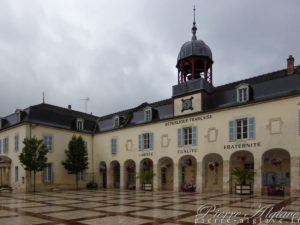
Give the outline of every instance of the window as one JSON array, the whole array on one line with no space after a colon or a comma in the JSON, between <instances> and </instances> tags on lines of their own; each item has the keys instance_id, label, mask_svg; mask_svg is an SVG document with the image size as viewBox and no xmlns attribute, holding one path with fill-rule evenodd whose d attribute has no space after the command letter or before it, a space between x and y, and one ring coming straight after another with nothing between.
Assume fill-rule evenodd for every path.
<instances>
[{"instance_id":1,"label":"window","mask_svg":"<svg viewBox=\"0 0 300 225\"><path fill-rule=\"evenodd\" d=\"M117 138L112 138L111 141L111 153L113 154L117 154Z\"/></svg>"},{"instance_id":2,"label":"window","mask_svg":"<svg viewBox=\"0 0 300 225\"><path fill-rule=\"evenodd\" d=\"M0 155L2 152L2 140L0 138Z\"/></svg>"},{"instance_id":3,"label":"window","mask_svg":"<svg viewBox=\"0 0 300 225\"><path fill-rule=\"evenodd\" d=\"M192 127L178 128L178 146L180 147L184 145L197 145L197 126L194 126Z\"/></svg>"},{"instance_id":4,"label":"window","mask_svg":"<svg viewBox=\"0 0 300 225\"><path fill-rule=\"evenodd\" d=\"M80 118L78 120L77 118L76 125L77 130L83 130L84 128L84 120Z\"/></svg>"},{"instance_id":5,"label":"window","mask_svg":"<svg viewBox=\"0 0 300 225\"><path fill-rule=\"evenodd\" d=\"M151 121L152 119L152 108L150 107L148 107L144 109L144 120L147 121Z\"/></svg>"},{"instance_id":6,"label":"window","mask_svg":"<svg viewBox=\"0 0 300 225\"><path fill-rule=\"evenodd\" d=\"M255 118L253 117L249 117L251 118L246 118L234 120L229 121L229 141L241 140L246 139L254 139L255 133Z\"/></svg>"},{"instance_id":7,"label":"window","mask_svg":"<svg viewBox=\"0 0 300 225\"><path fill-rule=\"evenodd\" d=\"M248 120L246 119L238 119L240 120L236 120L236 139L247 139L248 137Z\"/></svg>"},{"instance_id":8,"label":"window","mask_svg":"<svg viewBox=\"0 0 300 225\"><path fill-rule=\"evenodd\" d=\"M15 135L15 151L17 152L19 149L19 135Z\"/></svg>"},{"instance_id":9,"label":"window","mask_svg":"<svg viewBox=\"0 0 300 225\"><path fill-rule=\"evenodd\" d=\"M3 153L8 153L9 151L9 138L7 137L3 139Z\"/></svg>"},{"instance_id":10,"label":"window","mask_svg":"<svg viewBox=\"0 0 300 225\"><path fill-rule=\"evenodd\" d=\"M116 128L118 128L120 124L120 121L119 116L115 116L113 119L115 129Z\"/></svg>"},{"instance_id":11,"label":"window","mask_svg":"<svg viewBox=\"0 0 300 225\"><path fill-rule=\"evenodd\" d=\"M52 182L52 164L48 164L48 166L44 168L43 173L43 181L46 182Z\"/></svg>"},{"instance_id":12,"label":"window","mask_svg":"<svg viewBox=\"0 0 300 225\"><path fill-rule=\"evenodd\" d=\"M237 102L247 102L249 99L249 85L247 84L241 84L236 87L237 93Z\"/></svg>"},{"instance_id":13,"label":"window","mask_svg":"<svg viewBox=\"0 0 300 225\"><path fill-rule=\"evenodd\" d=\"M85 181L85 171L83 170L79 172L78 175L78 181Z\"/></svg>"},{"instance_id":14,"label":"window","mask_svg":"<svg viewBox=\"0 0 300 225\"><path fill-rule=\"evenodd\" d=\"M298 112L298 133L300 136L300 109Z\"/></svg>"},{"instance_id":15,"label":"window","mask_svg":"<svg viewBox=\"0 0 300 225\"><path fill-rule=\"evenodd\" d=\"M139 150L149 149L153 149L153 133L143 133L138 136L139 140Z\"/></svg>"},{"instance_id":16,"label":"window","mask_svg":"<svg viewBox=\"0 0 300 225\"><path fill-rule=\"evenodd\" d=\"M16 118L18 124L21 120L21 111L20 110L16 110Z\"/></svg>"},{"instance_id":17,"label":"window","mask_svg":"<svg viewBox=\"0 0 300 225\"><path fill-rule=\"evenodd\" d=\"M44 143L46 147L49 151L50 153L52 150L52 136L45 135L44 138Z\"/></svg>"},{"instance_id":18,"label":"window","mask_svg":"<svg viewBox=\"0 0 300 225\"><path fill-rule=\"evenodd\" d=\"M18 167L15 167L15 182L18 182L19 178L18 177Z\"/></svg>"}]
</instances>

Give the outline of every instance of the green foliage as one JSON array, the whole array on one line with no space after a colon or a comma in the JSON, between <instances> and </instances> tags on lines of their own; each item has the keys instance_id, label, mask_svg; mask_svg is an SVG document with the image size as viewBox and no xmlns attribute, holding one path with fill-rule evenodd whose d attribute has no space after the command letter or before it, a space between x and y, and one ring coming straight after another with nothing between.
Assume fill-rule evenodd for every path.
<instances>
[{"instance_id":1,"label":"green foliage","mask_svg":"<svg viewBox=\"0 0 300 225\"><path fill-rule=\"evenodd\" d=\"M76 176L76 189L78 189L78 181L77 177L79 172L88 169L88 157L86 154L86 149L84 141L81 136L76 137L75 134L70 141L68 145L68 149L66 151L65 149L66 156L66 160L62 162L62 164L69 174L75 174Z\"/></svg>"},{"instance_id":2,"label":"green foliage","mask_svg":"<svg viewBox=\"0 0 300 225\"><path fill-rule=\"evenodd\" d=\"M140 173L138 177L137 178L141 179L142 182L147 183L151 183L153 178L155 175L152 171L148 170L146 170L142 169L141 171L140 169Z\"/></svg>"},{"instance_id":3,"label":"green foliage","mask_svg":"<svg viewBox=\"0 0 300 225\"><path fill-rule=\"evenodd\" d=\"M236 177L239 185L245 185L247 181L252 181L254 176L254 172L252 170L244 168L236 167L238 168L234 168L232 172L232 175Z\"/></svg>"},{"instance_id":4,"label":"green foliage","mask_svg":"<svg viewBox=\"0 0 300 225\"><path fill-rule=\"evenodd\" d=\"M34 172L34 192L35 190L35 175L38 171L42 171L46 166L47 168L47 158L46 156L48 152L48 150L45 145L43 141L44 140L39 140L35 137L31 138L25 138L23 142L24 146L20 155L19 154L19 159L21 163L25 170L30 172L30 176L32 171Z\"/></svg>"},{"instance_id":5,"label":"green foliage","mask_svg":"<svg viewBox=\"0 0 300 225\"><path fill-rule=\"evenodd\" d=\"M47 160L46 155L48 151L42 140L39 140L35 137L31 138L25 138L23 142L24 146L20 155L19 154L19 159L22 164L23 165L25 170L29 171L33 171L37 172L38 171L42 171L47 165Z\"/></svg>"}]
</instances>

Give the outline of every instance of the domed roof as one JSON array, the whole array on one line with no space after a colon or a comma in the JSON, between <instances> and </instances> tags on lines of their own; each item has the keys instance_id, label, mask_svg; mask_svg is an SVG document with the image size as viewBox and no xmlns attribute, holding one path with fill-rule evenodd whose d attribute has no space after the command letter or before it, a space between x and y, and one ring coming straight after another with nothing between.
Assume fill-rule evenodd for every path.
<instances>
[{"instance_id":1,"label":"domed roof","mask_svg":"<svg viewBox=\"0 0 300 225\"><path fill-rule=\"evenodd\" d=\"M212 53L210 48L206 45L204 41L200 40L197 40L196 33L197 29L195 19L195 6L194 8L194 17L193 26L191 30L193 35L191 41L189 41L183 44L180 51L178 55L177 62L177 66L179 61L188 57L193 56L205 56L209 58L212 62Z\"/></svg>"},{"instance_id":2,"label":"domed roof","mask_svg":"<svg viewBox=\"0 0 300 225\"><path fill-rule=\"evenodd\" d=\"M210 48L206 45L204 41L195 39L196 40L191 39L193 40L187 42L183 44L180 51L178 55L177 62L188 57L193 56L205 56L212 60L212 53Z\"/></svg>"}]
</instances>

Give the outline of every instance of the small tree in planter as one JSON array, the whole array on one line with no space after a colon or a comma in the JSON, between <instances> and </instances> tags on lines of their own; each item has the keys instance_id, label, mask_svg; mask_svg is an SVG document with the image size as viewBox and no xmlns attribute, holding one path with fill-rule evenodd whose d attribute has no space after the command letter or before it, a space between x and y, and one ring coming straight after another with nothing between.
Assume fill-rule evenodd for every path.
<instances>
[{"instance_id":1,"label":"small tree in planter","mask_svg":"<svg viewBox=\"0 0 300 225\"><path fill-rule=\"evenodd\" d=\"M152 180L155 175L151 170L147 169L144 169L140 170L140 173L138 177L137 178L141 180L143 185L143 190L148 191L152 191Z\"/></svg>"},{"instance_id":2,"label":"small tree in planter","mask_svg":"<svg viewBox=\"0 0 300 225\"><path fill-rule=\"evenodd\" d=\"M247 181L252 181L254 177L254 173L252 170L244 168L240 168L238 167L233 169L232 174L235 178L236 177L238 183L235 186L235 193L243 195L244 194L250 194L252 193L251 184L247 184Z\"/></svg>"}]
</instances>

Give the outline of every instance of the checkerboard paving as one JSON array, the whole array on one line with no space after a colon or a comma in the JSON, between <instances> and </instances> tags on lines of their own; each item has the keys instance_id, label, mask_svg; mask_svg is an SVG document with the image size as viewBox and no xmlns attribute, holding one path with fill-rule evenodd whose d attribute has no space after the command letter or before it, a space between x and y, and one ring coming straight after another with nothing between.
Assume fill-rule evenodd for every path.
<instances>
[{"instance_id":1,"label":"checkerboard paving","mask_svg":"<svg viewBox=\"0 0 300 225\"><path fill-rule=\"evenodd\" d=\"M242 212L229 224L247 224L246 218L256 213L259 206L262 207L270 205L274 206L274 212L280 210L283 206L285 211L292 212L296 212L300 211L300 196L277 197L263 196L241 196L218 193L181 193L161 191L152 192L117 190L100 190L92 191L86 190L76 191L38 192L35 194L26 194L0 193L0 225L60 225L64 224L81 225L87 224L98 225L116 225L120 224L125 225L149 225L153 224L158 225L162 224L167 225L181 224L185 225L194 224L199 207L212 205L220 213L229 211ZM197 224L222 224L220 220L216 220L215 212L211 212L206 215L205 220L198 220ZM288 218L284 218L284 224L292 224ZM271 224L277 224L279 221L275 221ZM265 224L265 221L256 224Z\"/></svg>"}]
</instances>

